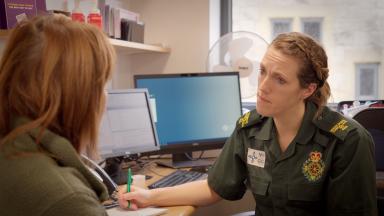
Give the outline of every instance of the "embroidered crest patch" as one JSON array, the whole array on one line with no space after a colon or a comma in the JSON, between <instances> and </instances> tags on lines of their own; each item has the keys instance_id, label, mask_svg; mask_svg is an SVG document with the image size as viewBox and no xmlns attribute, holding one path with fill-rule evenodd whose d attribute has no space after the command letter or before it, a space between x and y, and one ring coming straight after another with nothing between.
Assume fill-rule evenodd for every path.
<instances>
[{"instance_id":1,"label":"embroidered crest patch","mask_svg":"<svg viewBox=\"0 0 384 216\"><path fill-rule=\"evenodd\" d=\"M316 151L309 153L309 157L303 164L302 171L307 180L311 182L314 182L318 180L322 177L324 170L324 163L322 159L322 153L317 151Z\"/></svg>"}]
</instances>

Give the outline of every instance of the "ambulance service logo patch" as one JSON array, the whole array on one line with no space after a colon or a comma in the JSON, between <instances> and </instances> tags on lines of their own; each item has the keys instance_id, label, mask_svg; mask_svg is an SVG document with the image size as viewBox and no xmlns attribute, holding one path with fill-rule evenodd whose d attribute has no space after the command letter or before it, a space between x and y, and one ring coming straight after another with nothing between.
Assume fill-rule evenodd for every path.
<instances>
[{"instance_id":1,"label":"ambulance service logo patch","mask_svg":"<svg viewBox=\"0 0 384 216\"><path fill-rule=\"evenodd\" d=\"M309 157L303 164L302 171L307 180L311 182L314 182L318 180L322 177L324 170L325 165L322 159L322 153L317 151L316 151L309 153Z\"/></svg>"}]
</instances>

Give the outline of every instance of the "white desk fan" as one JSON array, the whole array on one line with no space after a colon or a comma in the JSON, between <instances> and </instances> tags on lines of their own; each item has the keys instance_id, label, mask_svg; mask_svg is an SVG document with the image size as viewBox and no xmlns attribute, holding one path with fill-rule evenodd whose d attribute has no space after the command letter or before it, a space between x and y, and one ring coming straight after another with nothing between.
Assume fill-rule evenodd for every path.
<instances>
[{"instance_id":1,"label":"white desk fan","mask_svg":"<svg viewBox=\"0 0 384 216\"><path fill-rule=\"evenodd\" d=\"M239 31L237 32L231 32L222 36L219 40L215 42L208 55L206 68L208 72L219 72L238 71L240 75L240 79L241 97L243 101L255 101L255 97L257 89L257 78L260 67L261 60L267 50L268 44L262 37L255 33L243 31Z\"/></svg>"}]
</instances>

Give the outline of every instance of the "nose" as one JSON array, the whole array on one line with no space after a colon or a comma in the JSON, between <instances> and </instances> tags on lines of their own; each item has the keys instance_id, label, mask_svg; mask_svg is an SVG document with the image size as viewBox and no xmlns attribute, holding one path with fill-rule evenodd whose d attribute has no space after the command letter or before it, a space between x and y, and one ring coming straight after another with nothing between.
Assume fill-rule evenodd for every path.
<instances>
[{"instance_id":1,"label":"nose","mask_svg":"<svg viewBox=\"0 0 384 216\"><path fill-rule=\"evenodd\" d=\"M267 75L263 76L260 75L259 77L258 84L258 91L260 91L265 94L266 93L268 92L268 87L269 77Z\"/></svg>"}]
</instances>

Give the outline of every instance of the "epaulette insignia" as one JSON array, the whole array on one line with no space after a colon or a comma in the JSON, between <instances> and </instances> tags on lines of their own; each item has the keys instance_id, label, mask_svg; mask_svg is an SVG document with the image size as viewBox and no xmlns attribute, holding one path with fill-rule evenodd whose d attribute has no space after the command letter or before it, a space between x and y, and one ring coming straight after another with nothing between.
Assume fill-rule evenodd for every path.
<instances>
[{"instance_id":1,"label":"epaulette insignia","mask_svg":"<svg viewBox=\"0 0 384 216\"><path fill-rule=\"evenodd\" d=\"M333 126L330 130L331 133L335 134L338 130L342 130L343 131L347 129L348 127L349 126L345 124L348 122L344 119L341 120Z\"/></svg>"},{"instance_id":2,"label":"epaulette insignia","mask_svg":"<svg viewBox=\"0 0 384 216\"><path fill-rule=\"evenodd\" d=\"M241 117L238 121L238 124L242 125L240 126L242 127L246 126L248 123L248 122L250 115L251 112L247 112L246 114Z\"/></svg>"}]
</instances>

